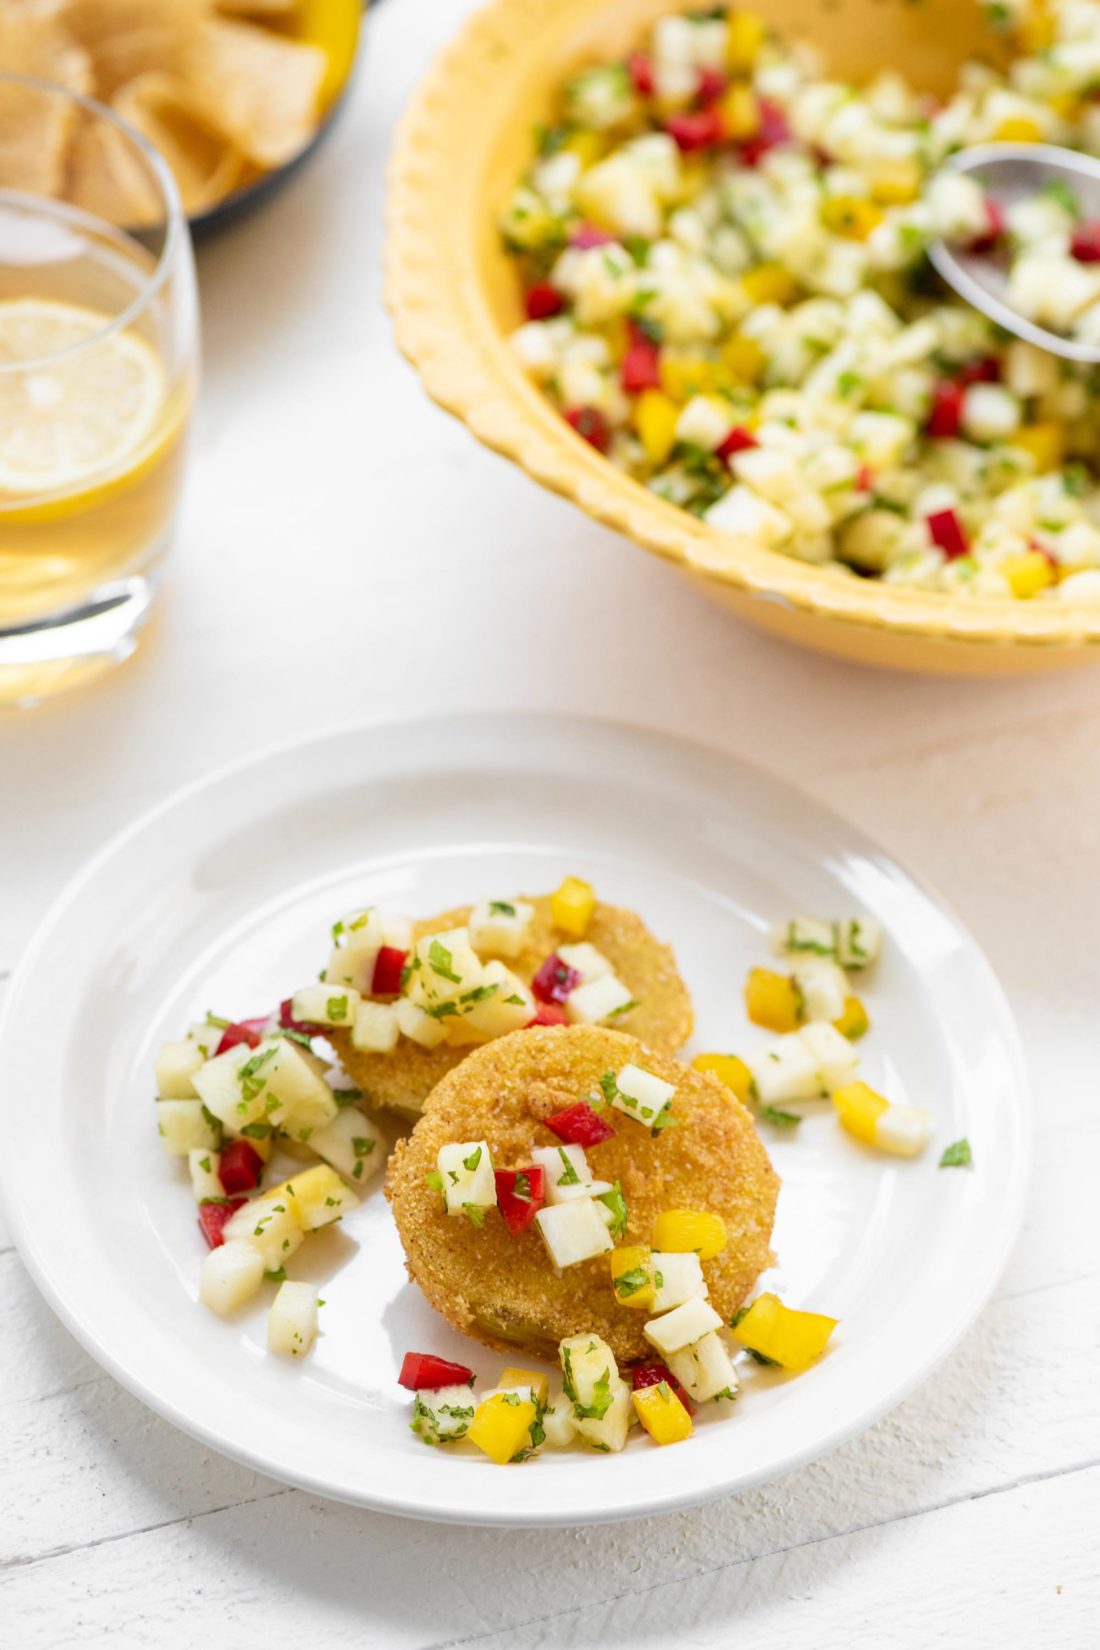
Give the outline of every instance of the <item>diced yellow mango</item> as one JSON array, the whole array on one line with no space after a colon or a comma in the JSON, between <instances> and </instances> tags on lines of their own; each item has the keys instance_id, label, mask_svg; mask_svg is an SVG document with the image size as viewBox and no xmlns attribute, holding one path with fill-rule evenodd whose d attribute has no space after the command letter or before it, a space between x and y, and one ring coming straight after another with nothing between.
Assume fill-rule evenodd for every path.
<instances>
[{"instance_id":1,"label":"diced yellow mango","mask_svg":"<svg viewBox=\"0 0 1100 1650\"><path fill-rule=\"evenodd\" d=\"M678 197L680 203L685 204L697 198L710 182L710 170L708 165L700 159L688 158L681 163Z\"/></svg>"},{"instance_id":2,"label":"diced yellow mango","mask_svg":"<svg viewBox=\"0 0 1100 1650\"><path fill-rule=\"evenodd\" d=\"M787 1308L774 1293L766 1293L758 1298L739 1319L734 1320L731 1333L746 1347L781 1367L791 1370L804 1370L823 1353L838 1320L828 1316Z\"/></svg>"},{"instance_id":3,"label":"diced yellow mango","mask_svg":"<svg viewBox=\"0 0 1100 1650\"><path fill-rule=\"evenodd\" d=\"M1021 554L1006 558L998 564L998 569L1009 584L1015 597L1022 599L1032 598L1056 581L1056 573L1049 560L1038 550L1029 550Z\"/></svg>"},{"instance_id":4,"label":"diced yellow mango","mask_svg":"<svg viewBox=\"0 0 1100 1650\"><path fill-rule=\"evenodd\" d=\"M1041 128L1036 120L1027 116L1012 116L1001 121L992 134L994 141L1029 143L1041 141L1043 136Z\"/></svg>"},{"instance_id":5,"label":"diced yellow mango","mask_svg":"<svg viewBox=\"0 0 1100 1650\"><path fill-rule=\"evenodd\" d=\"M611 357L614 361L621 361L627 347L629 334L625 317L616 316L605 322L597 330L607 341Z\"/></svg>"},{"instance_id":6,"label":"diced yellow mango","mask_svg":"<svg viewBox=\"0 0 1100 1650\"><path fill-rule=\"evenodd\" d=\"M801 1021L801 995L793 979L761 967L754 967L747 978L744 991L746 1008L749 1018L753 1023L778 1033L784 1033L796 1030Z\"/></svg>"},{"instance_id":7,"label":"diced yellow mango","mask_svg":"<svg viewBox=\"0 0 1100 1650\"><path fill-rule=\"evenodd\" d=\"M1016 36L1023 51L1029 54L1035 54L1043 51L1055 42L1055 20L1043 5L1038 5L1027 15L1021 18L1016 28Z\"/></svg>"},{"instance_id":8,"label":"diced yellow mango","mask_svg":"<svg viewBox=\"0 0 1100 1650\"><path fill-rule=\"evenodd\" d=\"M889 1107L888 1101L862 1081L857 1081L833 1090L831 1099L840 1121L850 1134L871 1145L876 1144L877 1122Z\"/></svg>"},{"instance_id":9,"label":"diced yellow mango","mask_svg":"<svg viewBox=\"0 0 1100 1650\"><path fill-rule=\"evenodd\" d=\"M697 1253L701 1260L711 1260L725 1249L728 1241L725 1223L720 1215L707 1210L674 1209L660 1212L655 1218L653 1234L653 1246L660 1253Z\"/></svg>"},{"instance_id":10,"label":"diced yellow mango","mask_svg":"<svg viewBox=\"0 0 1100 1650\"><path fill-rule=\"evenodd\" d=\"M922 175L919 163L910 157L876 162L871 175L871 194L874 201L883 206L907 204L916 199L921 191Z\"/></svg>"},{"instance_id":11,"label":"diced yellow mango","mask_svg":"<svg viewBox=\"0 0 1100 1650\"><path fill-rule=\"evenodd\" d=\"M744 1061L734 1054L704 1053L694 1057L691 1063L694 1069L704 1072L710 1072L743 1103L747 1105L753 1089L752 1073Z\"/></svg>"},{"instance_id":12,"label":"diced yellow mango","mask_svg":"<svg viewBox=\"0 0 1100 1650\"><path fill-rule=\"evenodd\" d=\"M821 215L825 227L835 235L855 241L864 241L882 220L882 211L874 202L863 197L838 195L830 198L823 205Z\"/></svg>"},{"instance_id":13,"label":"diced yellow mango","mask_svg":"<svg viewBox=\"0 0 1100 1650\"><path fill-rule=\"evenodd\" d=\"M651 1310L655 1294L650 1261L651 1251L647 1246L635 1245L614 1249L609 1256L611 1275L618 1304L632 1308ZM647 1281L641 1282L639 1274L644 1274Z\"/></svg>"},{"instance_id":14,"label":"diced yellow mango","mask_svg":"<svg viewBox=\"0 0 1100 1650\"><path fill-rule=\"evenodd\" d=\"M766 26L763 19L756 13L738 11L729 16L726 51L727 66L732 73L742 75L750 74L766 37Z\"/></svg>"},{"instance_id":15,"label":"diced yellow mango","mask_svg":"<svg viewBox=\"0 0 1100 1650\"><path fill-rule=\"evenodd\" d=\"M607 135L590 128L576 128L564 140L561 145L562 150L575 154L579 157L584 168L594 164L605 156L609 150L610 141Z\"/></svg>"},{"instance_id":16,"label":"diced yellow mango","mask_svg":"<svg viewBox=\"0 0 1100 1650\"><path fill-rule=\"evenodd\" d=\"M1084 105L1081 96L1071 91L1063 91L1048 97L1047 101L1052 111L1061 119L1068 122L1073 122L1079 119Z\"/></svg>"},{"instance_id":17,"label":"diced yellow mango","mask_svg":"<svg viewBox=\"0 0 1100 1650\"><path fill-rule=\"evenodd\" d=\"M574 939L582 939L587 932L596 904L595 894L590 884L576 877L567 876L552 896L551 911L553 924Z\"/></svg>"},{"instance_id":18,"label":"diced yellow mango","mask_svg":"<svg viewBox=\"0 0 1100 1650\"><path fill-rule=\"evenodd\" d=\"M664 1445L684 1440L692 1435L693 1423L685 1407L666 1382L662 1382L634 1391L633 1400L635 1411L644 1429L657 1444Z\"/></svg>"},{"instance_id":19,"label":"diced yellow mango","mask_svg":"<svg viewBox=\"0 0 1100 1650\"><path fill-rule=\"evenodd\" d=\"M720 393L733 387L729 369L720 362L701 355L670 355L663 350L659 365L662 391L675 402L683 403L695 396Z\"/></svg>"},{"instance_id":20,"label":"diced yellow mango","mask_svg":"<svg viewBox=\"0 0 1100 1650\"><path fill-rule=\"evenodd\" d=\"M835 1028L850 1040L857 1040L866 1034L870 1027L869 1017L864 1004L858 996L850 995L845 998L844 1010L840 1017L833 1022Z\"/></svg>"},{"instance_id":21,"label":"diced yellow mango","mask_svg":"<svg viewBox=\"0 0 1100 1650\"><path fill-rule=\"evenodd\" d=\"M721 99L719 105L725 130L730 139L741 141L753 136L760 127L760 111L758 102L751 85L743 81L734 81Z\"/></svg>"},{"instance_id":22,"label":"diced yellow mango","mask_svg":"<svg viewBox=\"0 0 1100 1650\"><path fill-rule=\"evenodd\" d=\"M755 384L763 372L767 357L761 347L754 339L734 333L721 347L721 361L739 384Z\"/></svg>"},{"instance_id":23,"label":"diced yellow mango","mask_svg":"<svg viewBox=\"0 0 1100 1650\"><path fill-rule=\"evenodd\" d=\"M793 301L798 291L797 283L789 271L779 264L763 263L743 276L741 282L743 292L752 304L771 304L784 305Z\"/></svg>"},{"instance_id":24,"label":"diced yellow mango","mask_svg":"<svg viewBox=\"0 0 1100 1650\"><path fill-rule=\"evenodd\" d=\"M534 1391L538 1402L543 1406L547 1403L549 1391L548 1379L545 1374L517 1367L509 1366L502 1373L497 1384L500 1388L529 1387Z\"/></svg>"},{"instance_id":25,"label":"diced yellow mango","mask_svg":"<svg viewBox=\"0 0 1100 1650\"><path fill-rule=\"evenodd\" d=\"M1061 467L1065 453L1065 429L1060 423L1052 421L1023 425L1011 438L1011 444L1028 452L1034 461L1037 471L1043 473Z\"/></svg>"},{"instance_id":26,"label":"diced yellow mango","mask_svg":"<svg viewBox=\"0 0 1100 1650\"><path fill-rule=\"evenodd\" d=\"M478 1405L467 1433L468 1439L480 1448L497 1464L508 1464L529 1442L530 1428L536 1417L535 1406L528 1401L517 1399L515 1394L496 1393Z\"/></svg>"},{"instance_id":27,"label":"diced yellow mango","mask_svg":"<svg viewBox=\"0 0 1100 1650\"><path fill-rule=\"evenodd\" d=\"M663 464L673 448L679 412L677 404L661 390L648 389L643 391L634 404L632 415L635 427L649 463L655 467Z\"/></svg>"}]
</instances>

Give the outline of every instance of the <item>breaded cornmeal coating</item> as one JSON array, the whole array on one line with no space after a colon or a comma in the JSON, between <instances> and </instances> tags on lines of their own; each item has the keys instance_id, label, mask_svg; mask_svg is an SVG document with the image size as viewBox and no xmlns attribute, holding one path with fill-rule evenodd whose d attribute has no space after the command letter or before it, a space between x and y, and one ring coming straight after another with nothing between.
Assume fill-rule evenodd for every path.
<instances>
[{"instance_id":1,"label":"breaded cornmeal coating","mask_svg":"<svg viewBox=\"0 0 1100 1650\"><path fill-rule=\"evenodd\" d=\"M669 1208L706 1209L724 1217L729 1246L703 1266L713 1306L728 1321L770 1261L770 1242L779 1183L747 1109L712 1075L683 1066L622 1033L598 1027L554 1027L515 1032L471 1053L432 1093L410 1137L399 1143L390 1161L386 1185L411 1276L432 1304L455 1328L493 1347L553 1358L561 1337L589 1331L604 1337L620 1362L653 1356L642 1332L648 1313L620 1305L614 1297L606 1252L556 1275L535 1225L514 1238L496 1209L489 1210L481 1227L445 1212L441 1195L426 1183L442 1144L486 1140L496 1168L515 1169L530 1165L532 1147L560 1144L542 1120L598 1091L600 1075L633 1062L677 1087L670 1107L678 1123L655 1135L616 1109L606 1112L616 1136L586 1150L591 1171L602 1180L621 1182L628 1207L628 1232L619 1243L651 1243L655 1215Z\"/></svg>"},{"instance_id":2,"label":"breaded cornmeal coating","mask_svg":"<svg viewBox=\"0 0 1100 1650\"><path fill-rule=\"evenodd\" d=\"M606 956L618 978L637 1001L637 1006L616 1019L616 1024L656 1049L671 1053L681 1047L693 1030L693 1012L690 996L679 974L672 949L655 938L635 912L597 902L585 939ZM369 1103L416 1116L434 1086L470 1052L470 1047L443 1044L429 1050L403 1037L391 1054L359 1053L351 1046L348 1032L337 1030L330 1035L344 1067ZM569 942L569 937L552 922L550 896L518 896L535 909L523 953L506 964L527 983L558 946ZM472 907L463 906L415 924L415 939L467 925Z\"/></svg>"}]
</instances>

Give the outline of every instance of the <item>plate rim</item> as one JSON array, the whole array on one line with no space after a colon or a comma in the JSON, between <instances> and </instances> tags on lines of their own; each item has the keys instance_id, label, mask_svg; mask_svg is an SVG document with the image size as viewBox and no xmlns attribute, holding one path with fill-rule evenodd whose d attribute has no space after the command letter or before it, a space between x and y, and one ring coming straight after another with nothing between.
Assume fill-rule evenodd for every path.
<instances>
[{"instance_id":1,"label":"plate rim","mask_svg":"<svg viewBox=\"0 0 1100 1650\"><path fill-rule=\"evenodd\" d=\"M230 758L162 796L101 843L50 902L11 974L0 1013L0 1128L10 1104L3 1079L17 1008L32 979L38 957L81 892L133 842L186 802L228 779L281 757L370 734L430 723L439 732L446 726L539 724L548 728L581 728L616 737L635 737L707 758L740 771L793 801L802 800L820 819L838 825L902 874L921 896L944 914L967 945L971 963L981 969L989 997L999 1011L1001 1037L1017 1106L1016 1124L1021 1148L997 1219L998 1243L986 1251L980 1285L968 1289L969 1308L918 1362L850 1420L730 1483L670 1491L628 1507L586 1508L583 1515L502 1504L500 1510L470 1512L372 1488L356 1495L341 1492L322 1475L283 1465L275 1467L260 1452L218 1434L130 1372L38 1255L33 1228L15 1188L14 1158L0 1155L0 1196L19 1258L52 1312L89 1356L139 1402L208 1449L278 1483L343 1504L421 1521L478 1527L547 1528L616 1523L684 1510L740 1494L798 1471L870 1429L921 1386L973 1327L990 1300L1018 1238L1032 1179L1035 1121L1028 1067L1010 1001L985 953L966 924L933 885L847 815L759 763L704 740L624 719L551 711L478 709L444 716L407 715L352 718L315 734L274 740L242 757Z\"/></svg>"}]
</instances>

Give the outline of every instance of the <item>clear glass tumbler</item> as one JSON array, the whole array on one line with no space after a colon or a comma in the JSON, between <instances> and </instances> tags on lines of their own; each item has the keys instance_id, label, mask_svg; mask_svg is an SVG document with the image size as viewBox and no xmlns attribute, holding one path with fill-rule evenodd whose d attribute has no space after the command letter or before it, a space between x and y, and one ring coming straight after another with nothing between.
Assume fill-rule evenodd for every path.
<instances>
[{"instance_id":1,"label":"clear glass tumbler","mask_svg":"<svg viewBox=\"0 0 1100 1650\"><path fill-rule=\"evenodd\" d=\"M0 128L20 138L0 145L0 706L27 705L74 686L130 654L153 599L159 569L169 545L185 462L186 436L196 388L199 336L192 250L175 183L167 165L139 134L98 103L47 82L0 74Z\"/></svg>"}]
</instances>

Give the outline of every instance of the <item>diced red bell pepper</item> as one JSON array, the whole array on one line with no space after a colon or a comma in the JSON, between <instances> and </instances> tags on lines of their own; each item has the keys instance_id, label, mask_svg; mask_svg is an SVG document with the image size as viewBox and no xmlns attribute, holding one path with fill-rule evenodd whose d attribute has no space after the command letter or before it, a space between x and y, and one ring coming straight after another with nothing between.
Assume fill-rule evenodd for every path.
<instances>
[{"instance_id":1,"label":"diced red bell pepper","mask_svg":"<svg viewBox=\"0 0 1100 1650\"><path fill-rule=\"evenodd\" d=\"M926 427L927 434L934 439L955 439L960 431L966 386L953 380L940 380L934 388L932 404Z\"/></svg>"},{"instance_id":2,"label":"diced red bell pepper","mask_svg":"<svg viewBox=\"0 0 1100 1650\"><path fill-rule=\"evenodd\" d=\"M698 72L698 82L696 94L698 101L703 108L708 108L720 98L727 85L726 76L718 69L711 67L702 67Z\"/></svg>"},{"instance_id":3,"label":"diced red bell pepper","mask_svg":"<svg viewBox=\"0 0 1100 1650\"><path fill-rule=\"evenodd\" d=\"M565 297L551 282L538 282L528 289L525 302L526 312L529 319L539 321L551 318L559 314L565 306Z\"/></svg>"},{"instance_id":4,"label":"diced red bell pepper","mask_svg":"<svg viewBox=\"0 0 1100 1650\"><path fill-rule=\"evenodd\" d=\"M545 1201L545 1172L542 1166L533 1166L517 1170L495 1170L497 1201L501 1214L510 1233L516 1237L530 1226Z\"/></svg>"},{"instance_id":5,"label":"diced red bell pepper","mask_svg":"<svg viewBox=\"0 0 1100 1650\"><path fill-rule=\"evenodd\" d=\"M263 1160L247 1140L239 1139L229 1143L221 1153L217 1173L226 1194L232 1196L253 1189L258 1185L263 1169Z\"/></svg>"},{"instance_id":6,"label":"diced red bell pepper","mask_svg":"<svg viewBox=\"0 0 1100 1650\"><path fill-rule=\"evenodd\" d=\"M717 457L727 463L733 456L742 451L757 447L759 443L753 434L742 426L734 426L715 450Z\"/></svg>"},{"instance_id":7,"label":"diced red bell pepper","mask_svg":"<svg viewBox=\"0 0 1100 1650\"><path fill-rule=\"evenodd\" d=\"M198 1224L209 1247L213 1249L224 1244L224 1227L233 1214L248 1201L243 1197L236 1197L223 1202L204 1202L199 1206Z\"/></svg>"},{"instance_id":8,"label":"diced red bell pepper","mask_svg":"<svg viewBox=\"0 0 1100 1650\"><path fill-rule=\"evenodd\" d=\"M615 1131L587 1102L581 1101L545 1119L546 1126L564 1142L587 1147L596 1145L614 1136Z\"/></svg>"},{"instance_id":9,"label":"diced red bell pepper","mask_svg":"<svg viewBox=\"0 0 1100 1650\"><path fill-rule=\"evenodd\" d=\"M870 466L863 464L858 468L854 481L855 489L864 492L872 492L874 487L874 477Z\"/></svg>"},{"instance_id":10,"label":"diced red bell pepper","mask_svg":"<svg viewBox=\"0 0 1100 1650\"><path fill-rule=\"evenodd\" d=\"M610 244L614 241L615 237L611 234L588 222L583 222L572 231L569 236L570 245L581 250L586 250Z\"/></svg>"},{"instance_id":11,"label":"diced red bell pepper","mask_svg":"<svg viewBox=\"0 0 1100 1650\"><path fill-rule=\"evenodd\" d=\"M553 953L542 964L531 981L531 988L534 995L540 1002L561 1004L582 981L581 973L563 962L558 953Z\"/></svg>"},{"instance_id":12,"label":"diced red bell pepper","mask_svg":"<svg viewBox=\"0 0 1100 1650\"><path fill-rule=\"evenodd\" d=\"M665 122L665 130L673 138L681 152L688 153L719 146L725 141L726 133L720 110L714 107L694 112L688 112L670 115Z\"/></svg>"},{"instance_id":13,"label":"diced red bell pepper","mask_svg":"<svg viewBox=\"0 0 1100 1650\"><path fill-rule=\"evenodd\" d=\"M409 1352L405 1354L398 1380L403 1387L413 1391L435 1389L451 1385L473 1383L473 1371L467 1367L430 1354Z\"/></svg>"},{"instance_id":14,"label":"diced red bell pepper","mask_svg":"<svg viewBox=\"0 0 1100 1650\"><path fill-rule=\"evenodd\" d=\"M231 1023L223 1032L215 1051L215 1055L219 1055L243 1043L254 1048L262 1041L264 1028L267 1024L267 1016L260 1018Z\"/></svg>"},{"instance_id":15,"label":"diced red bell pepper","mask_svg":"<svg viewBox=\"0 0 1100 1650\"><path fill-rule=\"evenodd\" d=\"M1100 262L1100 220L1092 220L1077 225L1073 232L1070 245L1071 254L1078 261L1085 263L1093 263Z\"/></svg>"},{"instance_id":16,"label":"diced red bell pepper","mask_svg":"<svg viewBox=\"0 0 1100 1650\"><path fill-rule=\"evenodd\" d=\"M281 1001L279 1013L279 1024L282 1029L289 1030L308 1037L324 1034L328 1028L311 1022L300 1021L294 1018L292 1010L292 998Z\"/></svg>"},{"instance_id":17,"label":"diced red bell pepper","mask_svg":"<svg viewBox=\"0 0 1100 1650\"><path fill-rule=\"evenodd\" d=\"M957 375L959 383L965 386L976 383L984 383L999 382L1001 377L1001 365L995 356L985 356L964 364Z\"/></svg>"},{"instance_id":18,"label":"diced red bell pepper","mask_svg":"<svg viewBox=\"0 0 1100 1650\"><path fill-rule=\"evenodd\" d=\"M968 250L975 253L988 253L995 250L1005 235L1006 225L1004 210L997 201L987 198L985 202L986 228L968 243Z\"/></svg>"},{"instance_id":19,"label":"diced red bell pepper","mask_svg":"<svg viewBox=\"0 0 1100 1650\"><path fill-rule=\"evenodd\" d=\"M788 121L781 107L772 100L764 98L759 100L759 126L757 132L739 145L739 155L745 165L755 167L763 156L771 149L789 143L792 135Z\"/></svg>"},{"instance_id":20,"label":"diced red bell pepper","mask_svg":"<svg viewBox=\"0 0 1100 1650\"><path fill-rule=\"evenodd\" d=\"M638 394L648 389L660 388L660 347L636 325L632 325L629 340L621 365L621 386L627 394Z\"/></svg>"},{"instance_id":21,"label":"diced red bell pepper","mask_svg":"<svg viewBox=\"0 0 1100 1650\"><path fill-rule=\"evenodd\" d=\"M633 1390L636 1391L665 1382L691 1416L695 1411L695 1405L682 1386L664 1363L654 1359L654 1361L634 1366L631 1372Z\"/></svg>"},{"instance_id":22,"label":"diced red bell pepper","mask_svg":"<svg viewBox=\"0 0 1100 1650\"><path fill-rule=\"evenodd\" d=\"M536 1026L555 1026L568 1024L568 1017L564 1008L557 1004L553 1003L540 1002L537 1006L537 1012L532 1020L528 1022L526 1029Z\"/></svg>"},{"instance_id":23,"label":"diced red bell pepper","mask_svg":"<svg viewBox=\"0 0 1100 1650\"><path fill-rule=\"evenodd\" d=\"M952 509L946 509L941 511L933 512L926 516L926 524L933 542L941 548L949 560L968 555L969 545L965 530L956 512Z\"/></svg>"},{"instance_id":24,"label":"diced red bell pepper","mask_svg":"<svg viewBox=\"0 0 1100 1650\"><path fill-rule=\"evenodd\" d=\"M648 54L641 52L634 52L627 58L627 68L637 93L646 98L653 96L655 85L652 61Z\"/></svg>"},{"instance_id":25,"label":"diced red bell pepper","mask_svg":"<svg viewBox=\"0 0 1100 1650\"><path fill-rule=\"evenodd\" d=\"M377 956L372 979L372 994L376 996L395 996L401 993L403 971L409 954L401 948L382 946Z\"/></svg>"},{"instance_id":26,"label":"diced red bell pepper","mask_svg":"<svg viewBox=\"0 0 1100 1650\"><path fill-rule=\"evenodd\" d=\"M610 429L606 418L599 409L590 407L565 409L564 418L571 427L599 452L605 454L610 444Z\"/></svg>"}]
</instances>

